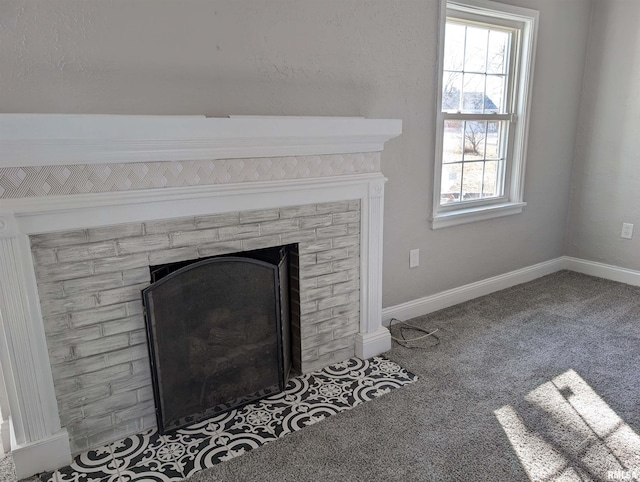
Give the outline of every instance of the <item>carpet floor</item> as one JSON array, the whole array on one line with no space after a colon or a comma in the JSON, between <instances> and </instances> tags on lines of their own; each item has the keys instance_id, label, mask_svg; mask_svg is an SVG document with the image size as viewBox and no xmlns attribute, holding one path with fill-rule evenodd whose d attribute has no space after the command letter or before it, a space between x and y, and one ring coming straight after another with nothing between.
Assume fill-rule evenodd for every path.
<instances>
[{"instance_id":1,"label":"carpet floor","mask_svg":"<svg viewBox=\"0 0 640 482\"><path fill-rule=\"evenodd\" d=\"M280 481L428 481L627 480L640 475L640 384L637 373L640 360L640 288L566 271L560 272L409 321L413 325L437 331L438 343L432 336L411 343L412 349L395 344L387 357L418 376L419 381L328 419L192 476L189 482ZM418 337L423 333L404 328L402 335L407 338ZM393 325L394 336L401 336L401 325Z\"/></svg>"}]
</instances>

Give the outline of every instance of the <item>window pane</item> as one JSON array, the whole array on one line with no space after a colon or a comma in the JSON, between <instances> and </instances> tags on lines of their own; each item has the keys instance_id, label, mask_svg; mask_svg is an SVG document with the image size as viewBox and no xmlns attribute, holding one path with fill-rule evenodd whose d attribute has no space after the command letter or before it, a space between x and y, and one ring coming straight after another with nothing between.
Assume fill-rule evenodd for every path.
<instances>
[{"instance_id":1,"label":"window pane","mask_svg":"<svg viewBox=\"0 0 640 482\"><path fill-rule=\"evenodd\" d=\"M461 111L462 108L460 102L460 93L462 89L462 73L453 71L445 71L443 75L443 86L442 109L443 111L452 112L456 112Z\"/></svg>"},{"instance_id":2,"label":"window pane","mask_svg":"<svg viewBox=\"0 0 640 482\"><path fill-rule=\"evenodd\" d=\"M442 163L458 162L462 161L463 151L462 153L463 145L463 121L451 120L444 120L444 127L443 150L443 156Z\"/></svg>"},{"instance_id":3,"label":"window pane","mask_svg":"<svg viewBox=\"0 0 640 482\"><path fill-rule=\"evenodd\" d=\"M485 113L490 113L494 112L501 113L506 113L507 109L506 108L504 97L505 84L506 76L488 75L486 79Z\"/></svg>"},{"instance_id":4,"label":"window pane","mask_svg":"<svg viewBox=\"0 0 640 482\"><path fill-rule=\"evenodd\" d=\"M462 112L467 113L483 113L485 105L485 97L484 93L485 89L485 80L486 76L482 74L469 74L465 73L463 76L463 107Z\"/></svg>"},{"instance_id":5,"label":"window pane","mask_svg":"<svg viewBox=\"0 0 640 482\"><path fill-rule=\"evenodd\" d=\"M498 196L502 194L501 189L498 182L500 174L498 170L501 163L498 161L488 161L485 163L484 174L484 178L482 196L485 197L494 197Z\"/></svg>"},{"instance_id":6,"label":"window pane","mask_svg":"<svg viewBox=\"0 0 640 482\"><path fill-rule=\"evenodd\" d=\"M464 72L486 72L487 53L488 35L489 31L483 28L467 27L465 47L465 57Z\"/></svg>"},{"instance_id":7,"label":"window pane","mask_svg":"<svg viewBox=\"0 0 640 482\"><path fill-rule=\"evenodd\" d=\"M462 71L463 66L464 54L465 33L466 27L462 25L449 22L446 23L445 30L445 43L444 66L444 70L449 70Z\"/></svg>"},{"instance_id":8,"label":"window pane","mask_svg":"<svg viewBox=\"0 0 640 482\"><path fill-rule=\"evenodd\" d=\"M505 32L493 30L489 34L487 69L487 73L503 74L507 73L506 67L507 51L511 34Z\"/></svg>"},{"instance_id":9,"label":"window pane","mask_svg":"<svg viewBox=\"0 0 640 482\"><path fill-rule=\"evenodd\" d=\"M459 201L460 191L460 185L462 170L462 166L461 162L456 164L446 164L442 166L441 195L441 204L446 204Z\"/></svg>"},{"instance_id":10,"label":"window pane","mask_svg":"<svg viewBox=\"0 0 640 482\"><path fill-rule=\"evenodd\" d=\"M498 159L502 157L500 151L501 142L501 138L503 131L502 127L504 123L502 122L493 122L489 121L487 124L486 140L485 157L487 159Z\"/></svg>"},{"instance_id":11,"label":"window pane","mask_svg":"<svg viewBox=\"0 0 640 482\"><path fill-rule=\"evenodd\" d=\"M477 199L481 197L482 189L484 162L480 161L481 162L470 162L464 163L463 168L462 195L462 201L467 201Z\"/></svg>"},{"instance_id":12,"label":"window pane","mask_svg":"<svg viewBox=\"0 0 640 482\"><path fill-rule=\"evenodd\" d=\"M464 137L464 160L467 161L484 159L486 132L486 121L466 121Z\"/></svg>"}]
</instances>

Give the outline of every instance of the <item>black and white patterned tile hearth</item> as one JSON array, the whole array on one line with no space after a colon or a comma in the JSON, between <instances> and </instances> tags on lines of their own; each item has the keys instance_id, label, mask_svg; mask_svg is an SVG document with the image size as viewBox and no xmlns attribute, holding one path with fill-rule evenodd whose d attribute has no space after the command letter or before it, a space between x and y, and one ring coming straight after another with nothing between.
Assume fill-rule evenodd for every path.
<instances>
[{"instance_id":1,"label":"black and white patterned tile hearth","mask_svg":"<svg viewBox=\"0 0 640 482\"><path fill-rule=\"evenodd\" d=\"M154 430L135 435L76 456L72 464L54 472L40 475L40 480L55 482L128 482L135 481L166 482L179 481L201 470L231 459L285 435L321 421L328 417L380 396L395 388L414 382L417 377L384 357L375 357L368 360L353 358L311 373L291 379L283 392L165 435L160 435Z\"/></svg>"}]
</instances>

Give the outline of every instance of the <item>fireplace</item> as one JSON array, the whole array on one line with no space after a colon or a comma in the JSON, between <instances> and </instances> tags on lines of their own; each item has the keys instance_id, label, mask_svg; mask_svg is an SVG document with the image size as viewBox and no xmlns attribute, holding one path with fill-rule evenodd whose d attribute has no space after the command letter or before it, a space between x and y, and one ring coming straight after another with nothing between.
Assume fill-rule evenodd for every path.
<instances>
[{"instance_id":1,"label":"fireplace","mask_svg":"<svg viewBox=\"0 0 640 482\"><path fill-rule=\"evenodd\" d=\"M292 360L305 373L355 355L365 359L390 349L389 331L381 324L383 199L385 178L380 172L380 154L386 141L401 134L401 121L354 118L279 118L269 117L207 118L200 116L83 116L2 114L0 118L0 352L11 412L12 447L18 478L69 464L71 455L156 425L140 290L151 284L149 266L298 243L300 278L292 305Z\"/></svg>"},{"instance_id":2,"label":"fireplace","mask_svg":"<svg viewBox=\"0 0 640 482\"><path fill-rule=\"evenodd\" d=\"M144 306L158 429L163 434L284 390L291 368L291 348L289 290L289 250L297 247L282 246L198 260L151 266L151 285L143 290Z\"/></svg>"}]
</instances>

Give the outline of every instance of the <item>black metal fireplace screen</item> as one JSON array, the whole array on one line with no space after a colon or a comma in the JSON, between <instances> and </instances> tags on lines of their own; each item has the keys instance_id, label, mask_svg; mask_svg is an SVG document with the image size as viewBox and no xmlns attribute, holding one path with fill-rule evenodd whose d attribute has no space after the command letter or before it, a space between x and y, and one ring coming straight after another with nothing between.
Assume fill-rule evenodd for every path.
<instances>
[{"instance_id":1,"label":"black metal fireplace screen","mask_svg":"<svg viewBox=\"0 0 640 482\"><path fill-rule=\"evenodd\" d=\"M165 433L283 390L287 381L291 365L290 344L288 274L288 247L279 247L189 262L152 267L152 284L143 291L143 297L159 433Z\"/></svg>"}]
</instances>

